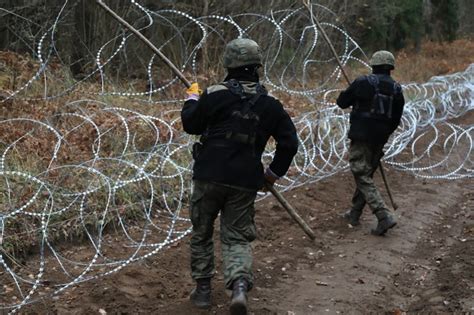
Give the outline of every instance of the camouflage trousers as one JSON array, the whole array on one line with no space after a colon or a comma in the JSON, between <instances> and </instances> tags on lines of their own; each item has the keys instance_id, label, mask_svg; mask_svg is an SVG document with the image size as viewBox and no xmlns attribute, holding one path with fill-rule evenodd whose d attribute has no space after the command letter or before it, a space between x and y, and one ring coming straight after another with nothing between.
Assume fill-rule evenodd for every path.
<instances>
[{"instance_id":1,"label":"camouflage trousers","mask_svg":"<svg viewBox=\"0 0 474 315\"><path fill-rule=\"evenodd\" d=\"M190 215L193 227L190 243L191 253L191 272L193 279L208 278L213 276L215 271L214 256L214 244L213 240L214 222L220 211L220 237L221 241L225 284L226 288L231 289L233 281L241 277L247 280L251 288L253 283L251 242L256 238L256 229L254 219L255 212L254 205L256 195L255 191L204 181L195 181L191 200Z\"/></svg>"},{"instance_id":2,"label":"camouflage trousers","mask_svg":"<svg viewBox=\"0 0 474 315\"><path fill-rule=\"evenodd\" d=\"M382 210L389 211L383 200L380 193L376 187L372 177L380 164L380 160L383 155L383 144L374 144L352 140L349 152L349 160L350 168L352 172L357 186L352 199L352 211L361 212L366 204L367 202L373 213Z\"/></svg>"}]
</instances>

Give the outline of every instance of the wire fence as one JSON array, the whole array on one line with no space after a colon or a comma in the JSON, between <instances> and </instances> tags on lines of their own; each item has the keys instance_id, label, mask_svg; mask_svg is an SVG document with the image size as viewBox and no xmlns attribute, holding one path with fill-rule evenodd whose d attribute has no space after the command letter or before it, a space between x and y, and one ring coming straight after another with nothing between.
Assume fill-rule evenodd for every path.
<instances>
[{"instance_id":1,"label":"wire fence","mask_svg":"<svg viewBox=\"0 0 474 315\"><path fill-rule=\"evenodd\" d=\"M135 62L137 40L125 30L112 35L95 54L95 66L80 80L62 82L60 86L52 81L49 65L61 58L57 36L61 31L70 1L65 1L56 18L35 45L38 65L33 76L22 82L1 101L0 106L9 102L64 101L60 112L43 120L22 116L0 119L0 233L0 309L13 313L48 296L57 295L77 284L113 274L128 265L163 252L172 245L182 246L181 240L190 233L191 227L186 211L191 188L192 161L190 151L195 138L182 132L177 106L184 101L172 92L181 87L178 79L166 71L154 55L139 68ZM265 51L262 81L271 93L283 94L295 101L314 104L314 109L297 115L293 119L298 131L299 150L287 176L277 183L278 190L284 191L331 176L347 169L349 115L333 103L340 90L338 83L341 73L304 6L267 14L244 13L233 16L192 16L176 10L150 10L131 0L130 9L140 16L134 25L142 25L141 32L165 25L175 30L175 35L158 47L163 50L173 43L178 68L199 81L203 63L201 55L209 42L223 46L229 34L257 39ZM401 124L387 144L384 161L396 170L408 172L420 178L453 180L474 177L472 154L474 125L456 124L455 120L474 108L474 64L463 72L434 78L427 82L403 85L407 102ZM337 25L337 17L326 8L313 2L313 11L326 13L321 23L335 43L342 63L347 66L356 64L369 68L363 51L347 32ZM110 75L119 55L122 68L129 55L133 73L143 73L147 83L145 90L118 89ZM33 249L26 260L16 259L8 247L25 238ZM71 94L90 82L100 82L96 91L81 91L80 96L71 100ZM274 145L268 145L262 160L267 164L274 156ZM202 34L198 42L189 42L184 34ZM41 91L41 97L31 97L33 86ZM262 25L273 27L271 32L261 34ZM140 104L132 108L123 106L125 101Z\"/></svg>"}]
</instances>

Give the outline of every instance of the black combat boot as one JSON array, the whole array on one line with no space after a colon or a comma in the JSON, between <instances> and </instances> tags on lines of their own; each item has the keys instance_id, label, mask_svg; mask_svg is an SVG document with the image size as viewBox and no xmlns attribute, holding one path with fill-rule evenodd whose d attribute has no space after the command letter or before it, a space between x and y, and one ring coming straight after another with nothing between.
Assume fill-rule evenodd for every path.
<instances>
[{"instance_id":1,"label":"black combat boot","mask_svg":"<svg viewBox=\"0 0 474 315\"><path fill-rule=\"evenodd\" d=\"M359 219L362 213L362 211L358 211L351 209L344 213L343 217L347 220L349 221L349 222L352 226L356 226L360 225Z\"/></svg>"},{"instance_id":2,"label":"black combat boot","mask_svg":"<svg viewBox=\"0 0 474 315\"><path fill-rule=\"evenodd\" d=\"M211 278L204 278L200 279L196 279L196 286L191 293L190 298L191 301L196 307L204 309L209 308L211 305Z\"/></svg>"},{"instance_id":3,"label":"black combat boot","mask_svg":"<svg viewBox=\"0 0 474 315\"><path fill-rule=\"evenodd\" d=\"M247 293L249 288L248 283L245 279L239 278L233 282L233 287L232 298L230 307L230 311L231 315L248 315L247 308Z\"/></svg>"},{"instance_id":4,"label":"black combat boot","mask_svg":"<svg viewBox=\"0 0 474 315\"><path fill-rule=\"evenodd\" d=\"M387 210L380 210L375 212L375 214L378 220L378 224L377 224L376 228L371 230L371 234L379 236L383 236L389 229L394 227L397 223L396 222Z\"/></svg>"}]
</instances>

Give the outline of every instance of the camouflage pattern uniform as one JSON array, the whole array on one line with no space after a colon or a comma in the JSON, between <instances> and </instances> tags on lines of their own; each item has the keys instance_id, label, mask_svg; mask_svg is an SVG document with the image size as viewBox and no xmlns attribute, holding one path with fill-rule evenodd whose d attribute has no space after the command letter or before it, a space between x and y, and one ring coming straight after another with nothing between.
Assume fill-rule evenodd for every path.
<instances>
[{"instance_id":1,"label":"camouflage pattern uniform","mask_svg":"<svg viewBox=\"0 0 474 315\"><path fill-rule=\"evenodd\" d=\"M389 211L383 199L376 187L373 180L373 176L376 170L379 166L380 160L383 155L383 144L372 144L364 142L352 141L349 152L349 158L350 168L354 177L357 186L352 198L352 211L359 213L361 214L366 202L374 213L381 210L384 211Z\"/></svg>"},{"instance_id":2,"label":"camouflage pattern uniform","mask_svg":"<svg viewBox=\"0 0 474 315\"><path fill-rule=\"evenodd\" d=\"M224 266L224 278L226 287L230 289L234 279L245 278L251 287L253 283L251 242L256 238L256 229L254 219L255 212L254 203L256 196L256 191L248 190L238 187L203 181L195 180L191 203L190 215L193 226L191 241L191 261L192 277L195 279L212 277L215 273L213 236L214 222L220 212L220 236L222 247L222 254Z\"/></svg>"},{"instance_id":3,"label":"camouflage pattern uniform","mask_svg":"<svg viewBox=\"0 0 474 315\"><path fill-rule=\"evenodd\" d=\"M353 225L359 225L359 219L366 202L378 219L378 226L371 232L376 235L383 235L396 224L380 193L374 184L373 177L376 170L380 165L380 160L383 155L383 148L388 139L398 126L403 112L404 99L401 87L390 75L390 71L394 69L395 59L389 51L376 51L370 61L373 71L372 75L358 77L347 89L340 94L336 103L342 108L352 107L350 120L351 124L348 136L351 140L351 144L349 152L349 162L357 187L352 198L352 209L343 215Z\"/></svg>"},{"instance_id":4,"label":"camouflage pattern uniform","mask_svg":"<svg viewBox=\"0 0 474 315\"><path fill-rule=\"evenodd\" d=\"M201 135L200 141L193 149L194 164L193 169L194 189L191 198L190 215L193 227L190 243L191 251L191 273L198 286L191 294L191 300L196 305L209 306L210 279L215 273L213 237L214 222L220 212L220 234L226 289L233 289L233 306L237 309L244 308L244 300L239 300L253 286L251 242L256 238L255 215L254 203L257 191L264 185L264 174L271 173L277 178L285 175L297 151L298 141L294 124L280 102L268 94L260 83L256 69L262 65L262 53L257 43L249 39L240 38L230 41L225 48L223 62L229 73L222 83L208 87L197 99L189 99L185 102L181 114L184 130L190 134ZM258 116L252 130L236 130L232 128L237 113L243 113L244 108L250 109L242 117L246 118ZM277 143L274 159L265 173L261 159L266 144L271 136ZM242 94L238 95L228 86L228 82L237 82L241 89ZM243 99L255 100L250 107L246 107L250 102L244 103Z\"/></svg>"}]
</instances>

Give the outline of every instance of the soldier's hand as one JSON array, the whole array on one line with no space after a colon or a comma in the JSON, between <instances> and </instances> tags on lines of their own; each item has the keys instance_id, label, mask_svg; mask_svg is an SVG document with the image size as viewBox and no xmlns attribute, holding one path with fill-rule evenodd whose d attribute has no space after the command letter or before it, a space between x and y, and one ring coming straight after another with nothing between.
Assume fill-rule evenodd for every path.
<instances>
[{"instance_id":1,"label":"soldier's hand","mask_svg":"<svg viewBox=\"0 0 474 315\"><path fill-rule=\"evenodd\" d=\"M188 96L187 95L186 101L189 100L198 100L200 95L202 94L202 90L199 87L198 83L197 82L193 82L189 88L187 88L186 92Z\"/></svg>"},{"instance_id":2,"label":"soldier's hand","mask_svg":"<svg viewBox=\"0 0 474 315\"><path fill-rule=\"evenodd\" d=\"M267 168L264 174L264 186L262 190L264 191L268 191L267 185L268 186L273 186L274 184L279 178L270 168Z\"/></svg>"}]
</instances>

